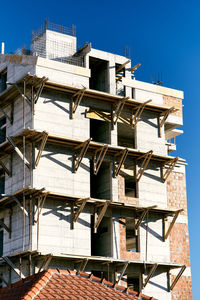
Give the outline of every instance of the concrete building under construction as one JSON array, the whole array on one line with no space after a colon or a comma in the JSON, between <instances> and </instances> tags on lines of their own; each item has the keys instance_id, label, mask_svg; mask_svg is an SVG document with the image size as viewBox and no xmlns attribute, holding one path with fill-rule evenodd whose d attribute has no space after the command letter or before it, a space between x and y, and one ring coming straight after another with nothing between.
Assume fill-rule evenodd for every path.
<instances>
[{"instance_id":1,"label":"concrete building under construction","mask_svg":"<svg viewBox=\"0 0 200 300\"><path fill-rule=\"evenodd\" d=\"M0 54L0 61L0 217L0 273L1 285L5 286L27 276L48 268L73 269L84 271L142 292L162 300L181 299L192 299L185 173L186 160L170 155L176 148L175 137L184 132L178 128L183 125L182 110L183 92L165 87L136 80L134 73L139 65L133 66L129 58L95 49L88 43L78 50L75 27L68 28L47 22L37 32L33 32L30 50L20 49L17 54Z\"/></svg>"}]
</instances>

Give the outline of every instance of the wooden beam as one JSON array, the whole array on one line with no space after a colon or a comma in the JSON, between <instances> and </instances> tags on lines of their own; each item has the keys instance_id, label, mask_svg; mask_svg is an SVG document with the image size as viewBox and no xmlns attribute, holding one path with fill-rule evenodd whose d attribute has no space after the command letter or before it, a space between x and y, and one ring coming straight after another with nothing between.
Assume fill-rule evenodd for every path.
<instances>
[{"instance_id":1,"label":"wooden beam","mask_svg":"<svg viewBox=\"0 0 200 300\"><path fill-rule=\"evenodd\" d=\"M39 269L38 272L39 273L42 269L45 270L48 266L53 256L51 253L46 255L45 255L43 259Z\"/></svg>"},{"instance_id":2,"label":"wooden beam","mask_svg":"<svg viewBox=\"0 0 200 300\"><path fill-rule=\"evenodd\" d=\"M170 287L170 291L173 290L173 289L182 275L186 268L186 267L184 264L181 269L172 283Z\"/></svg>"},{"instance_id":3,"label":"wooden beam","mask_svg":"<svg viewBox=\"0 0 200 300\"><path fill-rule=\"evenodd\" d=\"M83 272L88 262L88 258L86 258L82 260L80 266L79 271L80 273L80 271Z\"/></svg>"},{"instance_id":4,"label":"wooden beam","mask_svg":"<svg viewBox=\"0 0 200 300\"><path fill-rule=\"evenodd\" d=\"M133 125L134 126L136 127L139 120L143 111L144 110L146 105L151 102L152 102L151 98L150 100L148 100L141 104L137 106L136 111L132 116L131 121L130 119L130 124L133 129Z\"/></svg>"},{"instance_id":5,"label":"wooden beam","mask_svg":"<svg viewBox=\"0 0 200 300\"><path fill-rule=\"evenodd\" d=\"M0 110L9 121L12 126L13 122L12 109L11 112L11 117L6 113L4 109L1 108L1 106L0 106Z\"/></svg>"},{"instance_id":6,"label":"wooden beam","mask_svg":"<svg viewBox=\"0 0 200 300\"><path fill-rule=\"evenodd\" d=\"M2 256L2 258L11 268L20 278L24 278L26 277L22 274L20 274L20 272L19 268L17 268L7 256Z\"/></svg>"},{"instance_id":7,"label":"wooden beam","mask_svg":"<svg viewBox=\"0 0 200 300\"><path fill-rule=\"evenodd\" d=\"M45 131L43 131L43 134L41 143L40 148L37 155L35 162L35 167L37 167L39 163L40 159L42 155L42 153L45 147L48 137L48 133Z\"/></svg>"},{"instance_id":8,"label":"wooden beam","mask_svg":"<svg viewBox=\"0 0 200 300\"><path fill-rule=\"evenodd\" d=\"M94 231L96 234L99 225L103 218L109 205L111 201L106 201L103 206L103 208L102 208L100 213L98 217L97 218L93 218L96 219L94 223Z\"/></svg>"},{"instance_id":9,"label":"wooden beam","mask_svg":"<svg viewBox=\"0 0 200 300\"><path fill-rule=\"evenodd\" d=\"M138 183L139 182L147 167L149 163L153 153L153 151L151 150L144 155L144 159L141 165L139 170L138 171L136 175L136 179ZM142 158L138 158L137 160L138 160Z\"/></svg>"},{"instance_id":10,"label":"wooden beam","mask_svg":"<svg viewBox=\"0 0 200 300\"><path fill-rule=\"evenodd\" d=\"M118 283L118 285L121 280L129 264L129 262L126 262L123 267L122 272L121 271L120 276L117 283Z\"/></svg>"},{"instance_id":11,"label":"wooden beam","mask_svg":"<svg viewBox=\"0 0 200 300\"><path fill-rule=\"evenodd\" d=\"M120 155L121 155L120 161L119 162L117 166L116 163L114 160L115 169L114 167L114 178L118 176L119 173L123 163L124 163L128 154L128 151L130 151L126 148L119 153L114 156L115 157L116 157Z\"/></svg>"},{"instance_id":12,"label":"wooden beam","mask_svg":"<svg viewBox=\"0 0 200 300\"><path fill-rule=\"evenodd\" d=\"M42 76L41 81L38 88L37 87L37 91L34 97L34 104L36 104L38 100L42 93L43 89L45 85L45 82L49 80L48 79L47 77L43 77Z\"/></svg>"},{"instance_id":13,"label":"wooden beam","mask_svg":"<svg viewBox=\"0 0 200 300\"><path fill-rule=\"evenodd\" d=\"M14 150L22 160L27 167L30 168L30 164L26 158L24 157L22 153L19 149L15 144L11 137L9 136L7 136L7 139L10 144L13 148Z\"/></svg>"},{"instance_id":14,"label":"wooden beam","mask_svg":"<svg viewBox=\"0 0 200 300\"><path fill-rule=\"evenodd\" d=\"M130 97L125 97L121 99L118 104L113 114L113 119L114 125L116 124L120 116L124 106L126 102L129 98Z\"/></svg>"},{"instance_id":15,"label":"wooden beam","mask_svg":"<svg viewBox=\"0 0 200 300\"><path fill-rule=\"evenodd\" d=\"M73 164L74 173L76 173L80 165L82 160L86 153L90 144L90 142L92 139L93 138L89 138L89 139L79 145L75 147L74 147ZM82 146L82 148L78 157L77 158L77 154L76 151L81 148Z\"/></svg>"},{"instance_id":16,"label":"wooden beam","mask_svg":"<svg viewBox=\"0 0 200 300\"><path fill-rule=\"evenodd\" d=\"M155 206L152 206L144 208L142 213L140 217L135 225L135 230L138 230L139 227L146 216L146 215L150 209L156 208L157 206L158 205L153 205Z\"/></svg>"},{"instance_id":17,"label":"wooden beam","mask_svg":"<svg viewBox=\"0 0 200 300\"><path fill-rule=\"evenodd\" d=\"M122 64L116 69L116 73L118 73L124 69L124 68L131 60L130 59L126 61L126 62Z\"/></svg>"},{"instance_id":18,"label":"wooden beam","mask_svg":"<svg viewBox=\"0 0 200 300\"><path fill-rule=\"evenodd\" d=\"M165 182L170 174L173 170L179 158L178 157L174 158L169 164L169 166L166 170L164 174L164 168L165 168L163 164L161 167L161 179L163 183Z\"/></svg>"},{"instance_id":19,"label":"wooden beam","mask_svg":"<svg viewBox=\"0 0 200 300\"><path fill-rule=\"evenodd\" d=\"M170 234L171 231L179 215L179 213L183 211L183 209L179 210L177 210L172 220L172 222L171 222L167 231L164 235L164 241L166 241L166 240Z\"/></svg>"},{"instance_id":20,"label":"wooden beam","mask_svg":"<svg viewBox=\"0 0 200 300\"><path fill-rule=\"evenodd\" d=\"M7 197L11 197L14 201L15 199L15 201L20 209L27 215L25 216L28 216L28 212L27 211L21 204L19 200L18 200L16 196L12 195L6 195Z\"/></svg>"},{"instance_id":21,"label":"wooden beam","mask_svg":"<svg viewBox=\"0 0 200 300\"><path fill-rule=\"evenodd\" d=\"M41 200L40 204L39 213L38 211L37 222L38 220L40 215L43 207L46 199L49 193L50 192L46 192L46 194L45 192Z\"/></svg>"},{"instance_id":22,"label":"wooden beam","mask_svg":"<svg viewBox=\"0 0 200 300\"><path fill-rule=\"evenodd\" d=\"M130 70L132 73L138 69L141 65L139 62L138 64L137 64L130 69Z\"/></svg>"},{"instance_id":23,"label":"wooden beam","mask_svg":"<svg viewBox=\"0 0 200 300\"><path fill-rule=\"evenodd\" d=\"M86 90L86 87L82 88L84 89L81 89L77 92L71 96L71 117L73 120L73 117L77 109L80 104ZM75 101L74 103L74 98L76 98Z\"/></svg>"},{"instance_id":24,"label":"wooden beam","mask_svg":"<svg viewBox=\"0 0 200 300\"><path fill-rule=\"evenodd\" d=\"M0 164L3 169L7 174L10 178L12 175L12 171L8 169L1 159L0 160Z\"/></svg>"},{"instance_id":25,"label":"wooden beam","mask_svg":"<svg viewBox=\"0 0 200 300\"><path fill-rule=\"evenodd\" d=\"M162 126L166 123L165 122L167 119L169 115L170 114L174 112L178 111L178 109L176 109L173 107L171 107L171 108L164 112L160 113L159 117L158 118L158 123L159 133L159 137L161 137L162 136L161 131ZM163 117L162 119L160 118Z\"/></svg>"},{"instance_id":26,"label":"wooden beam","mask_svg":"<svg viewBox=\"0 0 200 300\"><path fill-rule=\"evenodd\" d=\"M24 93L19 86L15 83L13 84L9 83L9 85L14 85L23 98L25 98L25 99L30 106L32 105L32 100L25 94Z\"/></svg>"},{"instance_id":27,"label":"wooden beam","mask_svg":"<svg viewBox=\"0 0 200 300\"><path fill-rule=\"evenodd\" d=\"M143 285L143 289L145 287L155 272L158 266L158 265L156 262L152 267L146 279L145 280L144 284Z\"/></svg>"},{"instance_id":28,"label":"wooden beam","mask_svg":"<svg viewBox=\"0 0 200 300\"><path fill-rule=\"evenodd\" d=\"M96 176L98 172L105 156L108 149L108 145L104 145L104 146L97 150L95 152L93 160L93 165L94 173ZM97 153L99 152L99 154ZM98 157L97 155L98 154Z\"/></svg>"},{"instance_id":29,"label":"wooden beam","mask_svg":"<svg viewBox=\"0 0 200 300\"><path fill-rule=\"evenodd\" d=\"M11 231L11 230L4 222L0 220L0 226L2 226L9 234Z\"/></svg>"},{"instance_id":30,"label":"wooden beam","mask_svg":"<svg viewBox=\"0 0 200 300\"><path fill-rule=\"evenodd\" d=\"M75 222L77 221L80 214L83 210L87 202L90 198L84 198L86 199L81 199L81 204L76 213L74 214L73 219L72 221Z\"/></svg>"}]
</instances>

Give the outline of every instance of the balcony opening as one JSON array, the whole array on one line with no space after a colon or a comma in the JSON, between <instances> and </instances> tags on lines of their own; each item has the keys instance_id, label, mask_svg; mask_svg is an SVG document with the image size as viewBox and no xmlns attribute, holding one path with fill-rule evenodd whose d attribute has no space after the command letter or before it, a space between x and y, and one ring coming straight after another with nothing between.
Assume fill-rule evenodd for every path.
<instances>
[{"instance_id":1,"label":"balcony opening","mask_svg":"<svg viewBox=\"0 0 200 300\"><path fill-rule=\"evenodd\" d=\"M111 130L111 126L109 122L94 119L90 119L90 137L91 137L93 141L102 143L106 144L110 144L110 139L111 135L110 134Z\"/></svg>"},{"instance_id":2,"label":"balcony opening","mask_svg":"<svg viewBox=\"0 0 200 300\"><path fill-rule=\"evenodd\" d=\"M92 89L105 92L109 92L109 85L108 66L108 61L103 60L96 58L90 57L89 60L89 67L91 71L91 75L89 84L90 88L91 89Z\"/></svg>"},{"instance_id":3,"label":"balcony opening","mask_svg":"<svg viewBox=\"0 0 200 300\"><path fill-rule=\"evenodd\" d=\"M130 252L137 252L139 251L138 242L138 233L135 229L135 219L133 218L126 218L126 250Z\"/></svg>"},{"instance_id":4,"label":"balcony opening","mask_svg":"<svg viewBox=\"0 0 200 300\"><path fill-rule=\"evenodd\" d=\"M6 141L6 117L4 117L0 119L0 144Z\"/></svg>"},{"instance_id":5,"label":"balcony opening","mask_svg":"<svg viewBox=\"0 0 200 300\"><path fill-rule=\"evenodd\" d=\"M97 230L97 233L94 233L94 217L92 214L91 219L91 255L94 256L102 256L111 257L112 255L112 218L108 217L103 217L103 218Z\"/></svg>"},{"instance_id":6,"label":"balcony opening","mask_svg":"<svg viewBox=\"0 0 200 300\"><path fill-rule=\"evenodd\" d=\"M138 185L136 180L135 171L135 166L126 165L122 168L121 168L118 179L119 185L119 199L120 201L124 201L126 196L127 197L134 198L138 198Z\"/></svg>"},{"instance_id":7,"label":"balcony opening","mask_svg":"<svg viewBox=\"0 0 200 300\"><path fill-rule=\"evenodd\" d=\"M103 162L96 176L93 171L93 161L91 161L90 164L90 197L93 198L101 199L110 200L111 196L111 164L108 162Z\"/></svg>"},{"instance_id":8,"label":"balcony opening","mask_svg":"<svg viewBox=\"0 0 200 300\"><path fill-rule=\"evenodd\" d=\"M117 130L118 134L117 139L118 137L118 146L121 146L131 148L135 148L135 134L134 129L131 128L130 125L122 123L118 123L117 126Z\"/></svg>"},{"instance_id":9,"label":"balcony opening","mask_svg":"<svg viewBox=\"0 0 200 300\"><path fill-rule=\"evenodd\" d=\"M5 89L6 91L7 86L7 82L6 84L7 80L7 68L5 69L1 72L0 73L0 93L2 93Z\"/></svg>"}]
</instances>

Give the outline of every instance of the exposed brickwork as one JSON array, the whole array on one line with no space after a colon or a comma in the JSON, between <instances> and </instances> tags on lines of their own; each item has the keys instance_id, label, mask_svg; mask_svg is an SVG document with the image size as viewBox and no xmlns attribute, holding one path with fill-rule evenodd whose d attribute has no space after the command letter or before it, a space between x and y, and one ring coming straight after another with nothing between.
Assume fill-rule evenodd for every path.
<instances>
[{"instance_id":1,"label":"exposed brickwork","mask_svg":"<svg viewBox=\"0 0 200 300\"><path fill-rule=\"evenodd\" d=\"M121 259L134 260L140 260L140 253L138 252L131 252L126 250L126 232L125 219L120 219L120 257Z\"/></svg>"},{"instance_id":2,"label":"exposed brickwork","mask_svg":"<svg viewBox=\"0 0 200 300\"><path fill-rule=\"evenodd\" d=\"M123 176L119 175L118 178L118 198L119 202L130 204L139 204L139 199L137 198L125 196L125 184L124 182L125 180Z\"/></svg>"},{"instance_id":3,"label":"exposed brickwork","mask_svg":"<svg viewBox=\"0 0 200 300\"><path fill-rule=\"evenodd\" d=\"M167 183L168 204L168 207L171 209L184 209L184 212L180 213L186 215L187 215L187 204L186 187L186 183L185 174L176 172L172 172L168 178Z\"/></svg>"},{"instance_id":4,"label":"exposed brickwork","mask_svg":"<svg viewBox=\"0 0 200 300\"><path fill-rule=\"evenodd\" d=\"M178 109L178 111L172 114L180 117L182 116L182 99L177 98L168 96L163 96L163 103L171 107L173 107L177 109Z\"/></svg>"},{"instance_id":5,"label":"exposed brickwork","mask_svg":"<svg viewBox=\"0 0 200 300\"><path fill-rule=\"evenodd\" d=\"M176 285L172 291L172 300L192 300L192 282L191 277L182 276L179 280ZM173 276L171 277L172 281L173 281L175 277Z\"/></svg>"},{"instance_id":6,"label":"exposed brickwork","mask_svg":"<svg viewBox=\"0 0 200 300\"><path fill-rule=\"evenodd\" d=\"M190 265L190 257L189 242L188 225L186 224L180 224L175 223L172 230L170 234L170 250L171 262L176 263L185 264L188 268Z\"/></svg>"}]
</instances>

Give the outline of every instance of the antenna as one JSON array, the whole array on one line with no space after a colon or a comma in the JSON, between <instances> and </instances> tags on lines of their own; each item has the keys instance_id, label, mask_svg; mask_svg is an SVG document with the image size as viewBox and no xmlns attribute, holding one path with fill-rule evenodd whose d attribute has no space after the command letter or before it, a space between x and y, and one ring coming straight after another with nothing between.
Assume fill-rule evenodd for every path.
<instances>
[{"instance_id":1,"label":"antenna","mask_svg":"<svg viewBox=\"0 0 200 300\"><path fill-rule=\"evenodd\" d=\"M130 59L130 47L126 46L124 48L124 56L129 59Z\"/></svg>"},{"instance_id":2,"label":"antenna","mask_svg":"<svg viewBox=\"0 0 200 300\"><path fill-rule=\"evenodd\" d=\"M1 54L5 54L5 44L6 43L2 42L1 47Z\"/></svg>"},{"instance_id":3,"label":"antenna","mask_svg":"<svg viewBox=\"0 0 200 300\"><path fill-rule=\"evenodd\" d=\"M152 72L152 84L158 85L162 85L163 84L162 73L163 72L157 72L159 73L155 74L155 79L154 81L154 76ZM158 77L158 81L157 79Z\"/></svg>"}]
</instances>

